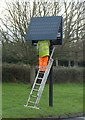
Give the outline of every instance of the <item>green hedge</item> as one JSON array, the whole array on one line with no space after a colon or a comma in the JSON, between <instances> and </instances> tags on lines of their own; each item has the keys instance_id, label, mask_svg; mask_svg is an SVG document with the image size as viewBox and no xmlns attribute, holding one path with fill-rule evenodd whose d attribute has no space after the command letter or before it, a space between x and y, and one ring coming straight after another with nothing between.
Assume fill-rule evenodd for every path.
<instances>
[{"instance_id":1,"label":"green hedge","mask_svg":"<svg viewBox=\"0 0 85 120\"><path fill-rule=\"evenodd\" d=\"M54 67L53 70L53 78L54 82L61 82L59 83L63 82L61 83L70 82L76 82L74 83L78 82L81 83L83 82L83 72L84 68L78 67L69 67L71 68L65 67Z\"/></svg>"},{"instance_id":2,"label":"green hedge","mask_svg":"<svg viewBox=\"0 0 85 120\"><path fill-rule=\"evenodd\" d=\"M31 67L29 65L23 64L8 64L4 63L2 66L2 81L5 82L23 82L27 83L25 82L30 82L30 77L31 79L30 73L31 69L30 71ZM70 67L72 68L64 67L53 67L53 82L61 83L68 82L81 82L79 83L83 82L83 70L85 70L84 68L76 67Z\"/></svg>"},{"instance_id":3,"label":"green hedge","mask_svg":"<svg viewBox=\"0 0 85 120\"><path fill-rule=\"evenodd\" d=\"M2 81L5 82L30 82L30 66L29 65L21 64L10 64L4 63L2 66Z\"/></svg>"}]
</instances>

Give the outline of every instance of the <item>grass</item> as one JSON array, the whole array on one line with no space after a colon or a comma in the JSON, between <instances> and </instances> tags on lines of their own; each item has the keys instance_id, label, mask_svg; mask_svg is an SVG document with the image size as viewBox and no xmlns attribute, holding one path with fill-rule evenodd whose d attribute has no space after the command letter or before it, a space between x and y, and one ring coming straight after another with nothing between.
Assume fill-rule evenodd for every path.
<instances>
[{"instance_id":1,"label":"grass","mask_svg":"<svg viewBox=\"0 0 85 120\"><path fill-rule=\"evenodd\" d=\"M0 81L0 120L2 117L2 83Z\"/></svg>"},{"instance_id":2,"label":"grass","mask_svg":"<svg viewBox=\"0 0 85 120\"><path fill-rule=\"evenodd\" d=\"M31 86L27 84L19 83L21 84L15 83L3 83L3 89L2 87L3 92L2 96L3 98L2 107L3 113L2 111L3 118L34 118L38 117L38 118L42 117L55 116L66 115L75 113L79 113L83 112L83 85L81 84L54 84L54 94L53 103L54 103L53 107L49 107L48 102L49 97L48 94L49 87L50 86L46 85L42 95L42 97L39 104L40 109L39 110L26 107L25 109L24 104L26 103L27 99L27 97L31 89Z\"/></svg>"}]
</instances>

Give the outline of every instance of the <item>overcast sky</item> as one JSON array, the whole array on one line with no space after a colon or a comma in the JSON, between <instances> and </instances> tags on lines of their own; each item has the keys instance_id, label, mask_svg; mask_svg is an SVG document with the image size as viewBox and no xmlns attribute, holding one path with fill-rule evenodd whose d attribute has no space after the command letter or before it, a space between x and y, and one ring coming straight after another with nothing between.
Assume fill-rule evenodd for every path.
<instances>
[{"instance_id":1,"label":"overcast sky","mask_svg":"<svg viewBox=\"0 0 85 120\"><path fill-rule=\"evenodd\" d=\"M4 9L6 9L6 2L10 2L21 1L32 1L30 2L35 1L53 1L51 2L55 1L59 1L63 2L63 0L0 0L0 17L3 17L4 11L5 13ZM74 0L75 2L79 1L80 2L84 2L85 0ZM73 1L71 0L64 0L67 1Z\"/></svg>"},{"instance_id":2,"label":"overcast sky","mask_svg":"<svg viewBox=\"0 0 85 120\"><path fill-rule=\"evenodd\" d=\"M5 1L8 2L14 2L18 0L16 0L0 0L0 13L2 9L6 7ZM30 2L35 1L59 1L57 0L19 0L20 1L32 1ZM74 0L74 1L78 1L82 2L85 1L85 0ZM71 1L73 0L64 0L67 1ZM62 0L58 0L62 2L64 1Z\"/></svg>"}]
</instances>

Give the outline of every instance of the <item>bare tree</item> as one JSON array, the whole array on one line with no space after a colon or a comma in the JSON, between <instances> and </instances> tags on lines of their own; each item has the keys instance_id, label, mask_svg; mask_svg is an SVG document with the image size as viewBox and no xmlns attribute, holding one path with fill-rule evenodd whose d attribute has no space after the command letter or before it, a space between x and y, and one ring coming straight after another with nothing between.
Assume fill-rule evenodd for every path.
<instances>
[{"instance_id":1,"label":"bare tree","mask_svg":"<svg viewBox=\"0 0 85 120\"><path fill-rule=\"evenodd\" d=\"M19 41L24 41L24 36L26 33L27 26L30 19L29 17L31 16L26 14L29 14L30 4L29 2L22 2L22 4L21 4L19 2L13 3L11 4L7 3L7 8L6 10L8 14L4 16L6 17L4 19L0 19L3 25L4 25L6 29L4 32L1 26L1 32L5 38L5 33L7 33L9 37L9 39L7 40L12 41L16 41L21 40Z\"/></svg>"},{"instance_id":2,"label":"bare tree","mask_svg":"<svg viewBox=\"0 0 85 120\"><path fill-rule=\"evenodd\" d=\"M48 1L44 2L43 1L39 2L34 1L33 3L29 1L30 2L23 2L22 0L21 4L19 1L14 3L8 4L7 2L7 15L5 15L4 19L0 18L0 19L2 23L5 28L4 30L1 25L0 27L0 31L2 34L4 39L3 43L3 45L5 40L6 42L7 43L12 42L13 44L17 42L21 42L23 45L21 46L25 47L26 52L27 54L31 51L27 48L27 45L29 45L30 47L30 43L28 44L26 45L25 40L24 38L27 31L27 29L29 25L31 17L42 16L53 16L62 15L64 19L64 42L62 46L57 46L57 48L56 52L62 53L64 51L69 51L73 50L74 46L78 43L84 39L84 31L83 33L85 27L85 23L82 21L85 21L85 18L82 18L82 16L84 8L83 3L78 2L76 3L73 1L69 2L69 3L65 1L63 3L52 1L53 2ZM32 46L31 48L33 49ZM68 55L69 57L69 54Z\"/></svg>"},{"instance_id":3,"label":"bare tree","mask_svg":"<svg viewBox=\"0 0 85 120\"><path fill-rule=\"evenodd\" d=\"M18 2L7 3L6 15L5 15L4 19L0 18L1 21L5 29L4 30L2 26L0 26L0 29L1 27L0 31L2 34L3 38L4 38L2 42L4 46L5 42L6 42L6 47L10 49L11 48L15 48L13 47L7 47L7 43L12 44L10 45L16 46L17 43L17 50L16 48L13 50L8 50L9 51L13 54L16 55L17 59L20 55L21 60L23 58L21 57L26 58L25 56L28 56L29 57L31 53L33 54L33 56L35 52L33 53L31 52L33 52L34 49L33 48L31 45L31 43L27 44L26 43L24 38L28 28L31 17L40 16L48 16L53 14L56 15L59 13L59 3L57 2L53 3L49 2L36 2L34 1L33 3L29 2L21 2L21 4L18 0ZM53 9L55 5L55 9L53 11ZM5 53L4 51L5 49L2 51ZM18 54L14 54L16 53L18 52ZM58 8L58 13L57 11ZM20 41L20 45L19 43ZM9 44L8 46L10 46ZM5 50L7 51L7 49Z\"/></svg>"},{"instance_id":4,"label":"bare tree","mask_svg":"<svg viewBox=\"0 0 85 120\"><path fill-rule=\"evenodd\" d=\"M23 60L22 61L24 60L25 64L28 60L28 63L33 64L34 62L32 60L34 56L35 58L35 62L36 60L36 56L34 47L31 46L31 42L26 43L24 38L30 21L30 19L33 15L31 14L33 14L31 9L30 6L31 3L29 2L21 2L23 3L15 2L17 3L8 4L7 2L7 13L8 13L5 17L4 19L0 19L3 25L0 30L1 34L2 32L3 39L2 43L3 43L3 60L6 60L6 58L4 58L4 56L6 57L10 57L14 59L21 60L19 61ZM4 28L2 27L4 26L5 29L2 29ZM33 4L34 6L34 3ZM29 57L30 56L32 57ZM8 59L9 61L9 58Z\"/></svg>"},{"instance_id":5,"label":"bare tree","mask_svg":"<svg viewBox=\"0 0 85 120\"><path fill-rule=\"evenodd\" d=\"M78 49L79 52L80 47L83 51L82 42L83 39L82 39L85 33L85 30L83 33L82 31L84 30L85 24L83 21L85 21L85 18L82 18L83 12L83 2L77 2L77 3L73 1L69 2L69 3L65 1L64 2L63 4L64 10L63 16L64 20L64 42L62 46L57 47L57 54L59 54L59 58L64 59L62 58L74 59L74 51L75 53Z\"/></svg>"}]
</instances>

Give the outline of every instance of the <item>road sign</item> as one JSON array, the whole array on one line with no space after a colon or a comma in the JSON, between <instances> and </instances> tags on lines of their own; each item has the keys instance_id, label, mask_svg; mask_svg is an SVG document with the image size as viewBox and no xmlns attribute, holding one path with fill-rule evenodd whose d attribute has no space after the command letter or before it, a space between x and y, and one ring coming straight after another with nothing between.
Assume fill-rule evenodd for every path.
<instances>
[{"instance_id":1,"label":"road sign","mask_svg":"<svg viewBox=\"0 0 85 120\"><path fill-rule=\"evenodd\" d=\"M61 45L62 43L63 34L62 31L62 23L63 19L62 16L46 16L44 17L32 17L30 23L30 25L29 25L27 33L25 39L27 40L31 40L34 44L38 42L36 41L43 40L51 40L54 45L56 44Z\"/></svg>"}]
</instances>

